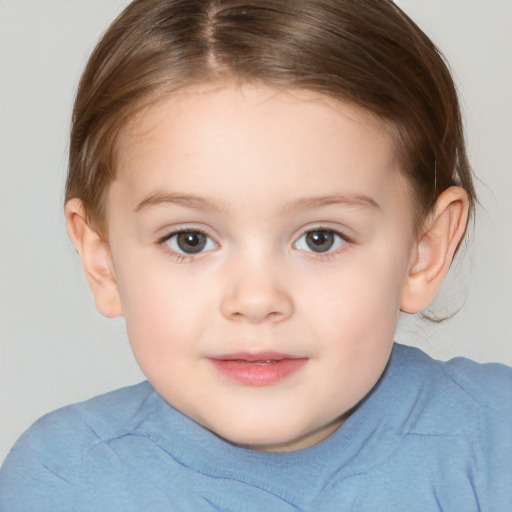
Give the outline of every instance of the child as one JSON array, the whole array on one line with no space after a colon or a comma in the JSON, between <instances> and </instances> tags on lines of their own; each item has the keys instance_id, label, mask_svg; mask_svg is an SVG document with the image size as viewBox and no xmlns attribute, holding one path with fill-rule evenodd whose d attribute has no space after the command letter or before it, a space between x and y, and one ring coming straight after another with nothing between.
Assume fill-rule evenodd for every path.
<instances>
[{"instance_id":1,"label":"child","mask_svg":"<svg viewBox=\"0 0 512 512\"><path fill-rule=\"evenodd\" d=\"M480 365L461 359L441 364L415 349L392 344L399 312L420 313L431 302L462 240L476 198L464 146L458 102L449 72L432 43L392 2L384 0L235 1L136 0L111 26L91 57L80 84L73 117L65 211L69 235L79 253L99 311L107 317L124 316L134 354L149 381L47 414L23 435L7 457L0 476L0 510L286 511L290 510L431 511L512 510L511 369L498 365Z\"/></svg>"}]
</instances>

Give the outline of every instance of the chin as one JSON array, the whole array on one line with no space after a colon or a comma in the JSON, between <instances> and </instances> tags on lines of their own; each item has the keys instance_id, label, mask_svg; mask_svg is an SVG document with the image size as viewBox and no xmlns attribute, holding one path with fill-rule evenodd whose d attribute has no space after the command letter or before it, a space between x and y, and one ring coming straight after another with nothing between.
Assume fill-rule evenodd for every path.
<instances>
[{"instance_id":1,"label":"chin","mask_svg":"<svg viewBox=\"0 0 512 512\"><path fill-rule=\"evenodd\" d=\"M205 422L199 421L203 426L219 437L232 444L249 447L253 447L270 445L277 445L285 443L292 442L303 434L301 431L295 427L289 425L285 425L282 421L269 422L257 421L252 421L247 418L243 421L234 421L234 417L230 417L228 422L221 424L214 422Z\"/></svg>"},{"instance_id":2,"label":"chin","mask_svg":"<svg viewBox=\"0 0 512 512\"><path fill-rule=\"evenodd\" d=\"M232 424L227 428L210 428L211 431L221 438L234 445L246 448L260 451L283 452L299 450L316 444L329 435L321 429L317 430L310 430L298 427L300 425L287 425L282 422L258 425L242 425L236 426Z\"/></svg>"}]
</instances>

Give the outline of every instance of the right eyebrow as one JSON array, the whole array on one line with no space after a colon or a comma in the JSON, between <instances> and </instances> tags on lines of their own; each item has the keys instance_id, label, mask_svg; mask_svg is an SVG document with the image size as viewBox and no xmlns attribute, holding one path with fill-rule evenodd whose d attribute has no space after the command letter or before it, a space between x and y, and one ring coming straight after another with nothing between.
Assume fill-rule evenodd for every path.
<instances>
[{"instance_id":1,"label":"right eyebrow","mask_svg":"<svg viewBox=\"0 0 512 512\"><path fill-rule=\"evenodd\" d=\"M158 192L158 191L150 194L146 197L136 206L135 211L137 212L152 206L159 206L168 204L172 204L185 207L203 210L218 211L222 211L226 209L223 206L213 199L191 194L178 194L167 192Z\"/></svg>"}]
</instances>

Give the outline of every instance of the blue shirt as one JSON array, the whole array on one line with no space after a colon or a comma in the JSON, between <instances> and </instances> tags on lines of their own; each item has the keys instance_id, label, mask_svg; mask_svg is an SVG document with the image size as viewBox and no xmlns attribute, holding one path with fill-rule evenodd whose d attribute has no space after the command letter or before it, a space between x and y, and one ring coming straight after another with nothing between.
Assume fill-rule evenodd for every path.
<instances>
[{"instance_id":1,"label":"blue shirt","mask_svg":"<svg viewBox=\"0 0 512 512\"><path fill-rule=\"evenodd\" d=\"M354 511L360 512L487 511L512 512L512 369L496 364L481 365L461 358L445 363L433 360L417 349L395 345L388 367L379 382L348 419L334 434L314 447L289 454L265 453L237 447L219 438L170 406L146 382L63 408L40 419L18 440L5 461L0 474L0 510L4 512L59 511L173 511L186 512L219 511L241 512Z\"/></svg>"}]
</instances>

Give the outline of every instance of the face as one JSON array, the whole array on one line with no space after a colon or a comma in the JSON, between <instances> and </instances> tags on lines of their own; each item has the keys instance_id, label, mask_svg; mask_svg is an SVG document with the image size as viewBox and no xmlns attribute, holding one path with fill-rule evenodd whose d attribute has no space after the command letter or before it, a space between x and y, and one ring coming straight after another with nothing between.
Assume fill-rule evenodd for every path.
<instances>
[{"instance_id":1,"label":"face","mask_svg":"<svg viewBox=\"0 0 512 512\"><path fill-rule=\"evenodd\" d=\"M133 353L149 381L168 403L223 438L235 443L266 450L283 451L307 448L329 436L342 422L347 413L371 390L386 366L392 345L402 293L415 243L409 187L400 173L391 137L382 123L355 107L309 92L284 92L262 87L224 85L188 89L146 110L125 131L120 142L118 174L108 193L108 236L111 259Z\"/></svg>"}]
</instances>

